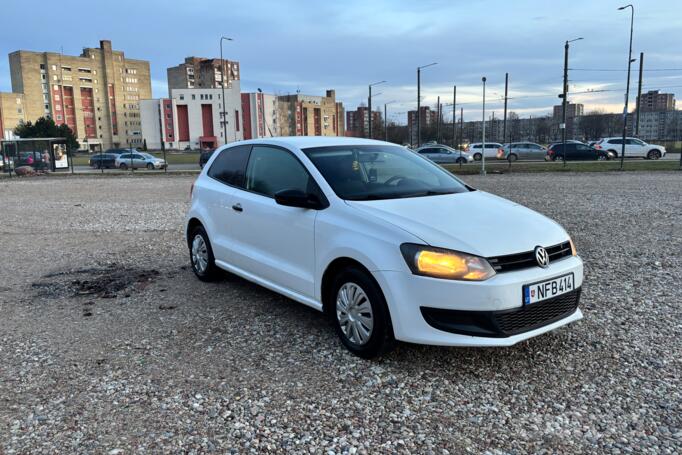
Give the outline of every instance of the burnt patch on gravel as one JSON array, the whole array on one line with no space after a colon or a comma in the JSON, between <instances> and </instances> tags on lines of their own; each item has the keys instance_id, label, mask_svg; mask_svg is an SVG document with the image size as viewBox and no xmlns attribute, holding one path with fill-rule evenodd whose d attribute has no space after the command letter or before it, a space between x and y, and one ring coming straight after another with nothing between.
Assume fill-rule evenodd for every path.
<instances>
[{"instance_id":1,"label":"burnt patch on gravel","mask_svg":"<svg viewBox=\"0 0 682 455\"><path fill-rule=\"evenodd\" d=\"M115 264L100 268L88 268L52 273L43 275L40 280L32 283L32 287L40 298L57 298L86 296L90 298L115 298L121 294L128 296L133 292L143 290L160 276L160 271L153 269L147 269L124 267Z\"/></svg>"}]
</instances>

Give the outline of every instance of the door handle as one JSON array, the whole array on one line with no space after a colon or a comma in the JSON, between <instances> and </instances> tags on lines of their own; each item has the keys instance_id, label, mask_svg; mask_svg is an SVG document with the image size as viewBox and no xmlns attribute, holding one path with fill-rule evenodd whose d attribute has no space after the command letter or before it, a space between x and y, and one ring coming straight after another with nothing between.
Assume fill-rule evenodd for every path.
<instances>
[{"instance_id":1,"label":"door handle","mask_svg":"<svg viewBox=\"0 0 682 455\"><path fill-rule=\"evenodd\" d=\"M235 203L237 204L232 205L232 209L238 212L242 212L243 210L243 209L240 203Z\"/></svg>"}]
</instances>

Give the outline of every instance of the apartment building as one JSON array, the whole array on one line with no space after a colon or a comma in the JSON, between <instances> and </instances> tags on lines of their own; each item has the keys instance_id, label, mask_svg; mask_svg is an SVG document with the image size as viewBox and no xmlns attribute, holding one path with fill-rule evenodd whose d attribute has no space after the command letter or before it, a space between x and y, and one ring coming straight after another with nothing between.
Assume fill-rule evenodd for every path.
<instances>
[{"instance_id":1,"label":"apartment building","mask_svg":"<svg viewBox=\"0 0 682 455\"><path fill-rule=\"evenodd\" d=\"M8 92L0 92L0 139L9 139L13 136L13 131L21 121L26 121L24 105L24 94Z\"/></svg>"},{"instance_id":2,"label":"apartment building","mask_svg":"<svg viewBox=\"0 0 682 455\"><path fill-rule=\"evenodd\" d=\"M12 92L22 94L26 120L33 121L43 116L51 116L57 124L66 124L74 131L82 147L92 149L141 145L140 100L151 97L150 65L148 61L127 58L123 51L113 50L110 40L101 40L99 48L84 48L80 56L70 56L52 52L16 51L9 54Z\"/></svg>"},{"instance_id":3,"label":"apartment building","mask_svg":"<svg viewBox=\"0 0 682 455\"><path fill-rule=\"evenodd\" d=\"M370 117L368 107L360 105L355 111L350 111L346 112L346 135L356 137L368 137L369 133L369 119ZM378 137L380 131L383 131L383 117L380 111L372 111L371 117L372 119L373 137Z\"/></svg>"},{"instance_id":4,"label":"apartment building","mask_svg":"<svg viewBox=\"0 0 682 455\"><path fill-rule=\"evenodd\" d=\"M241 96L243 120L243 133L244 139L249 139L278 136L282 136L279 126L279 101L277 96L260 92L242 93Z\"/></svg>"},{"instance_id":5,"label":"apartment building","mask_svg":"<svg viewBox=\"0 0 682 455\"><path fill-rule=\"evenodd\" d=\"M640 112L652 112L673 111L675 108L675 103L674 94L668 93L662 93L658 90L654 90L640 95Z\"/></svg>"},{"instance_id":6,"label":"apartment building","mask_svg":"<svg viewBox=\"0 0 682 455\"><path fill-rule=\"evenodd\" d=\"M278 122L280 135L285 136L341 136L345 135L344 111L343 104L336 101L335 90L327 90L325 96L304 95L300 94L278 96Z\"/></svg>"},{"instance_id":7,"label":"apartment building","mask_svg":"<svg viewBox=\"0 0 682 455\"><path fill-rule=\"evenodd\" d=\"M438 111L430 109L430 106L420 106L419 111L419 121L420 127L423 131L436 125L438 117ZM417 126L418 110L411 110L407 112L407 117L409 136L409 142L412 144L418 144L417 133Z\"/></svg>"},{"instance_id":8,"label":"apartment building","mask_svg":"<svg viewBox=\"0 0 682 455\"><path fill-rule=\"evenodd\" d=\"M167 75L169 94L172 89L213 88L230 87L233 81L239 81L240 77L239 62L235 61L197 57L185 57L185 61L178 66L167 68ZM224 67L225 77L223 77L223 69Z\"/></svg>"},{"instance_id":9,"label":"apartment building","mask_svg":"<svg viewBox=\"0 0 682 455\"><path fill-rule=\"evenodd\" d=\"M141 100L141 122L142 136L146 141L148 148L157 149L164 147L168 149L198 149L215 148L227 143L244 139L241 122L242 116L242 106L239 81L233 81L230 88L225 88L225 137L221 120L223 112L222 88L198 89L172 89L170 98Z\"/></svg>"}]
</instances>

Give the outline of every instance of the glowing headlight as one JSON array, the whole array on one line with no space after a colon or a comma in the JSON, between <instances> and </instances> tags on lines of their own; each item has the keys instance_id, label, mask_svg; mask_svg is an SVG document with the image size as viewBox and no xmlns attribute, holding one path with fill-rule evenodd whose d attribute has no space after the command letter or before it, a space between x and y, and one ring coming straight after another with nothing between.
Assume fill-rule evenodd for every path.
<instances>
[{"instance_id":1,"label":"glowing headlight","mask_svg":"<svg viewBox=\"0 0 682 455\"><path fill-rule=\"evenodd\" d=\"M486 259L465 253L413 244L402 244L401 251L408 266L414 274L447 279L475 281L482 281L494 276L495 272Z\"/></svg>"}]
</instances>

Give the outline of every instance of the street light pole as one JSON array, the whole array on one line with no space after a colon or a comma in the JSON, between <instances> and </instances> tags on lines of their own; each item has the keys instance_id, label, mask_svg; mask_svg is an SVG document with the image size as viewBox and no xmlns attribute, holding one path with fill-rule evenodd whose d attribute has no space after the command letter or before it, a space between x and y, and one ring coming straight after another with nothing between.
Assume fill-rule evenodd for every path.
<instances>
[{"instance_id":1,"label":"street light pole","mask_svg":"<svg viewBox=\"0 0 682 455\"><path fill-rule=\"evenodd\" d=\"M393 100L385 103L384 104L384 123L385 137L385 141L388 142L388 138L387 121L387 105L393 103L397 101Z\"/></svg>"},{"instance_id":2,"label":"street light pole","mask_svg":"<svg viewBox=\"0 0 682 455\"><path fill-rule=\"evenodd\" d=\"M221 117L221 121L223 133L223 141L225 145L227 141L226 122L227 124L225 107L226 103L225 94L225 64L223 58L223 41L233 41L233 39L227 37L221 36L220 41L220 49L221 71L221 78L222 100L221 104L222 108Z\"/></svg>"},{"instance_id":3,"label":"street light pole","mask_svg":"<svg viewBox=\"0 0 682 455\"><path fill-rule=\"evenodd\" d=\"M381 81L369 84L368 89L369 87L368 104L368 117L369 119L368 136L371 140L372 138L372 88L373 86L382 84L387 82L384 80L382 81Z\"/></svg>"},{"instance_id":4,"label":"street light pole","mask_svg":"<svg viewBox=\"0 0 682 455\"><path fill-rule=\"evenodd\" d=\"M453 88L453 117L452 121L453 131L452 148L456 148L456 85L454 85Z\"/></svg>"},{"instance_id":5,"label":"street light pole","mask_svg":"<svg viewBox=\"0 0 682 455\"><path fill-rule=\"evenodd\" d=\"M564 62L563 83L562 106L562 122L561 126L562 130L562 157L563 165L566 166L566 141L567 103L568 81L568 61L569 43L584 39L581 37L565 41L564 52Z\"/></svg>"},{"instance_id":6,"label":"street light pole","mask_svg":"<svg viewBox=\"0 0 682 455\"><path fill-rule=\"evenodd\" d=\"M482 152L481 157L482 167L480 171L481 175L486 175L485 164L485 105L485 95L486 81L486 77L482 77L483 91L482 115Z\"/></svg>"},{"instance_id":7,"label":"street light pole","mask_svg":"<svg viewBox=\"0 0 682 455\"><path fill-rule=\"evenodd\" d=\"M618 8L618 10L623 10L627 8L631 8L631 18L630 35L629 46L628 63L627 78L625 100L623 115L623 126L620 169L622 170L624 164L625 146L627 130L628 104L629 99L630 77L631 74L632 52L633 27L634 23L634 8L632 4L628 4L628 5Z\"/></svg>"},{"instance_id":8,"label":"street light pole","mask_svg":"<svg viewBox=\"0 0 682 455\"><path fill-rule=\"evenodd\" d=\"M420 78L421 70L428 67L433 66L437 64L437 62L435 62L427 65L421 66L417 68L417 147L421 146L421 133L420 110L420 97L421 99L420 90Z\"/></svg>"},{"instance_id":9,"label":"street light pole","mask_svg":"<svg viewBox=\"0 0 682 455\"><path fill-rule=\"evenodd\" d=\"M508 93L508 73L505 73L505 84L504 107L504 112L503 127L502 142L504 142L506 137L507 125L507 115Z\"/></svg>"},{"instance_id":10,"label":"street light pole","mask_svg":"<svg viewBox=\"0 0 682 455\"><path fill-rule=\"evenodd\" d=\"M640 102L642 86L643 76L643 67L644 53L640 51L639 72L638 91L636 103L636 120L635 133L635 137L639 137L640 115Z\"/></svg>"}]
</instances>

